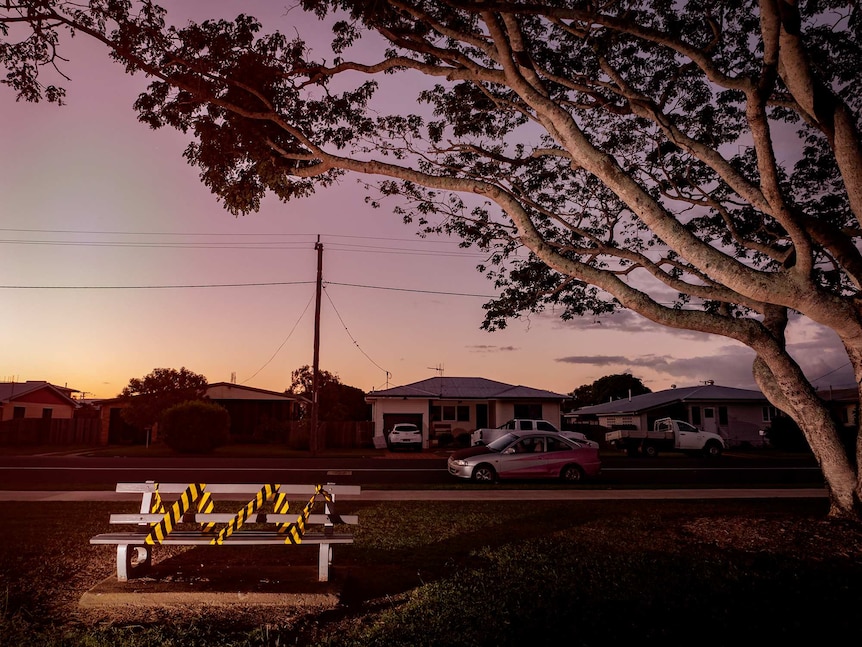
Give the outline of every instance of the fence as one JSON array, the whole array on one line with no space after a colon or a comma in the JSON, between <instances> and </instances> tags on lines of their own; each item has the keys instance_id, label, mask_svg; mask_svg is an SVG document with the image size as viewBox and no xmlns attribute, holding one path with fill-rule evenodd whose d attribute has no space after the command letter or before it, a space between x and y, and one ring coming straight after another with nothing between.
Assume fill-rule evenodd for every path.
<instances>
[{"instance_id":1,"label":"fence","mask_svg":"<svg viewBox=\"0 0 862 647\"><path fill-rule=\"evenodd\" d=\"M101 421L94 418L78 418L74 419L17 419L0 422L0 446L41 445L99 445ZM373 447L373 422L320 422L322 448L341 449ZM242 436L232 437L233 442L249 441L263 443L285 444L294 449L309 449L308 424L304 421L291 421L269 426L263 431L247 438ZM121 440L113 432L109 442L125 444L144 444L145 435L125 436Z\"/></svg>"},{"instance_id":2,"label":"fence","mask_svg":"<svg viewBox=\"0 0 862 647\"><path fill-rule=\"evenodd\" d=\"M355 422L351 421L341 422L326 421L320 423L320 434L321 448L338 449L373 447L373 441L374 423L370 421L364 422ZM261 442L287 445L292 449L302 450L310 447L308 420L282 422L278 425L273 425L259 431L251 438L252 442ZM233 442L243 442L243 436L232 437Z\"/></svg>"},{"instance_id":3,"label":"fence","mask_svg":"<svg viewBox=\"0 0 862 647\"><path fill-rule=\"evenodd\" d=\"M0 422L0 445L99 445L101 424L100 419L92 418L60 419L34 419L24 418Z\"/></svg>"}]
</instances>

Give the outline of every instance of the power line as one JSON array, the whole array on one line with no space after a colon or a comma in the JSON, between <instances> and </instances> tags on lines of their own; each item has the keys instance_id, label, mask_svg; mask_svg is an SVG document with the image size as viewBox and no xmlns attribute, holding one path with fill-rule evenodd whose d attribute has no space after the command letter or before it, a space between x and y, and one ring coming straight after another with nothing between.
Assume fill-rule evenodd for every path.
<instances>
[{"instance_id":1,"label":"power line","mask_svg":"<svg viewBox=\"0 0 862 647\"><path fill-rule=\"evenodd\" d=\"M443 291L424 290L418 289L402 288L346 283L327 281L326 285L334 285L359 288L395 291L429 294L433 294L449 296L456 296L480 298L496 298L497 295L488 295L468 293L463 293Z\"/></svg>"},{"instance_id":2,"label":"power line","mask_svg":"<svg viewBox=\"0 0 862 647\"><path fill-rule=\"evenodd\" d=\"M0 285L0 289L18 289L23 290L27 289L44 290L146 290L169 289L195 289L218 288L258 287L313 284L313 281L293 281L291 282L261 282L221 284L188 284L166 285L146 285L112 286L85 285L71 286L33 286L11 285Z\"/></svg>"},{"instance_id":3,"label":"power line","mask_svg":"<svg viewBox=\"0 0 862 647\"><path fill-rule=\"evenodd\" d=\"M225 283L211 284L157 285L104 286L90 285L66 286L44 286L0 285L0 289L19 290L143 290L229 288L262 287L297 285L307 285L315 281L300 281L282 282ZM494 299L496 295L487 295L434 290L429 290L345 283L327 281L326 284L347 287L428 294Z\"/></svg>"},{"instance_id":4,"label":"power line","mask_svg":"<svg viewBox=\"0 0 862 647\"><path fill-rule=\"evenodd\" d=\"M361 348L356 340L351 334L344 321L334 304L327 290L324 290L328 301L329 301L338 318L345 330L345 331L359 351L375 366L382 371L388 376L391 375L388 370L385 369L378 364Z\"/></svg>"},{"instance_id":5,"label":"power line","mask_svg":"<svg viewBox=\"0 0 862 647\"><path fill-rule=\"evenodd\" d=\"M268 360L253 374L242 382L240 384L245 384L255 377L267 366L268 366L281 350L290 338L307 311L314 297L312 296L305 307L302 313L286 337Z\"/></svg>"},{"instance_id":6,"label":"power line","mask_svg":"<svg viewBox=\"0 0 862 647\"><path fill-rule=\"evenodd\" d=\"M230 236L243 237L248 236L277 237L281 236L288 237L302 237L315 238L318 234L271 232L160 232L123 231L109 230L83 230L41 229L5 228L0 227L1 232L30 233L75 234L100 235L126 235L133 236L144 235L167 236ZM455 241L437 240L433 238L406 238L375 236L367 236L340 234L323 234L324 238L338 238L372 240L386 240L398 242L417 242L433 244L460 244Z\"/></svg>"}]
</instances>

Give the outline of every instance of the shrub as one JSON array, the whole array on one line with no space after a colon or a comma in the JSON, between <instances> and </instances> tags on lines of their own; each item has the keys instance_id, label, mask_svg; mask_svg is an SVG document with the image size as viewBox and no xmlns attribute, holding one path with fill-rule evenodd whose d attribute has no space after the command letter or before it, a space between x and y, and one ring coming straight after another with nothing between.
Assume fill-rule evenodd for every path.
<instances>
[{"instance_id":1,"label":"shrub","mask_svg":"<svg viewBox=\"0 0 862 647\"><path fill-rule=\"evenodd\" d=\"M439 447L448 447L453 441L453 435L449 432L442 432L437 434L437 441Z\"/></svg>"},{"instance_id":2,"label":"shrub","mask_svg":"<svg viewBox=\"0 0 862 647\"><path fill-rule=\"evenodd\" d=\"M228 442L230 431L230 415L225 408L217 404L200 400L186 402L172 406L163 413L160 426L162 438L167 446L179 453L207 453Z\"/></svg>"}]
</instances>

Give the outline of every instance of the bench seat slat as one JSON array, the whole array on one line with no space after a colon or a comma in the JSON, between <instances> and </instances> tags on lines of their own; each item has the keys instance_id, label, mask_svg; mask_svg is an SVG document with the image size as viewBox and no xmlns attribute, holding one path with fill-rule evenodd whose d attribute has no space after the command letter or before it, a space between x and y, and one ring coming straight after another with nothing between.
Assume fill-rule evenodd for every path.
<instances>
[{"instance_id":1,"label":"bench seat slat","mask_svg":"<svg viewBox=\"0 0 862 647\"><path fill-rule=\"evenodd\" d=\"M243 545L272 545L285 544L286 535L270 531L243 530L225 538L224 544ZM218 533L205 533L190 531L175 531L168 535L159 545L209 545ZM99 545L122 544L129 545L143 545L147 534L137 533L104 533L91 538L89 543ZM346 544L353 543L353 536L349 534L335 533L328 535L321 533L305 533L302 538L302 544Z\"/></svg>"},{"instance_id":2,"label":"bench seat slat","mask_svg":"<svg viewBox=\"0 0 862 647\"><path fill-rule=\"evenodd\" d=\"M115 513L110 516L110 524L127 524L156 523L162 520L163 514L153 513L149 514L143 513ZM228 523L235 517L235 513L191 513L183 516L182 523ZM245 523L291 523L297 520L298 514L255 513L249 516ZM313 525L326 524L330 520L327 514L314 513L309 515L308 524ZM347 525L358 525L358 515L340 515L341 521Z\"/></svg>"}]
</instances>

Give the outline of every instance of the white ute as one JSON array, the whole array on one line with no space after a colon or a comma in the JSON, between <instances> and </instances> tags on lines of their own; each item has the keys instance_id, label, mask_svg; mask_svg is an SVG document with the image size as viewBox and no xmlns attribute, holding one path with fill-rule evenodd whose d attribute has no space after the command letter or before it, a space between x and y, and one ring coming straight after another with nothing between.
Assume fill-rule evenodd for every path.
<instances>
[{"instance_id":1,"label":"white ute","mask_svg":"<svg viewBox=\"0 0 862 647\"><path fill-rule=\"evenodd\" d=\"M640 454L651 457L657 456L660 451L676 451L688 453L699 453L709 457L719 457L726 446L724 439L717 434L702 431L687 422L668 418L662 418L655 421L653 430L615 430L605 433L606 440L611 446L625 451L630 457Z\"/></svg>"},{"instance_id":2,"label":"white ute","mask_svg":"<svg viewBox=\"0 0 862 647\"><path fill-rule=\"evenodd\" d=\"M549 431L557 433L564 437L597 449L599 448L599 443L588 439L583 433L571 431L561 431L548 421L540 419L513 419L496 428L480 428L471 433L471 446L486 445L507 433L513 431Z\"/></svg>"}]
</instances>

